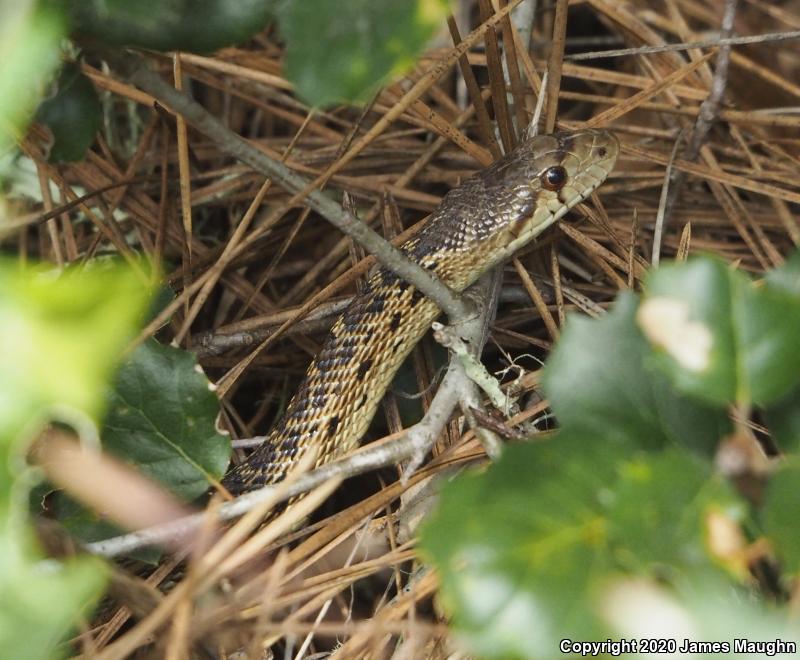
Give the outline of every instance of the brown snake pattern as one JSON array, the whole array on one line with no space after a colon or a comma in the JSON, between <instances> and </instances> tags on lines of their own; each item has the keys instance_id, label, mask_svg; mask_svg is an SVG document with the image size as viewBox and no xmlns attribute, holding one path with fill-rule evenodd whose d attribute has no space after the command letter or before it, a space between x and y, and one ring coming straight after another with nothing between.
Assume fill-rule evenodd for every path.
<instances>
[{"instance_id":1,"label":"brown snake pattern","mask_svg":"<svg viewBox=\"0 0 800 660\"><path fill-rule=\"evenodd\" d=\"M384 393L401 363L438 315L440 310L412 286L382 267L371 274L365 287L334 325L324 347L308 368L306 377L283 416L261 446L225 477L223 484L233 493L241 493L281 480L308 449L317 449L316 466L329 461L353 449L368 426ZM568 210L591 194L606 178L613 167L619 151L617 139L609 132L594 129L528 138L507 155L449 192L423 229L401 247L404 252L458 292L466 288L484 272L503 260L565 215Z\"/></svg>"}]
</instances>

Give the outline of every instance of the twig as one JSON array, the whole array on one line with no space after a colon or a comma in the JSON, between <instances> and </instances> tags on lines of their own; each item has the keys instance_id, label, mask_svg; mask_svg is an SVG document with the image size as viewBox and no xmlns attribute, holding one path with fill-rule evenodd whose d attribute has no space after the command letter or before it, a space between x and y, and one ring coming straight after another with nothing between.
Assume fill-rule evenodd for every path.
<instances>
[{"instance_id":1,"label":"twig","mask_svg":"<svg viewBox=\"0 0 800 660\"><path fill-rule=\"evenodd\" d=\"M459 361L451 360L446 374L423 420L409 429L403 437L385 445L364 449L346 458L327 464L299 477L292 485L282 490L276 504L314 489L330 479L339 478L345 479L371 470L383 468L411 458L415 462L419 463L443 430L462 393L471 384ZM89 552L108 557L113 557L132 552L141 548L175 542L191 535L207 520L207 513L201 512L165 524L144 529L124 535L88 544L84 547ZM274 497L281 484L268 486L241 496L219 507L218 520L227 521L243 515L267 499ZM468 329L471 324L480 323L480 319L476 316L464 324Z\"/></svg>"},{"instance_id":2,"label":"twig","mask_svg":"<svg viewBox=\"0 0 800 660\"><path fill-rule=\"evenodd\" d=\"M720 49L718 55L710 92L708 96L701 105L692 135L684 157L688 160L694 160L699 153L701 147L705 142L711 127L716 120L727 83L731 49L730 45L723 45ZM726 0L724 14L722 20L722 34L726 39L732 33L738 0Z\"/></svg>"},{"instance_id":3,"label":"twig","mask_svg":"<svg viewBox=\"0 0 800 660\"><path fill-rule=\"evenodd\" d=\"M438 322L433 322L434 337L438 343L449 349L454 356L460 360L467 374L489 398L493 406L507 414L511 411L515 404L515 400L504 393L495 377L490 374L480 360L472 354L470 347L453 326L446 326Z\"/></svg>"},{"instance_id":4,"label":"twig","mask_svg":"<svg viewBox=\"0 0 800 660\"><path fill-rule=\"evenodd\" d=\"M627 56L632 56L657 53L683 51L698 48L725 47L800 39L800 30L790 31L740 37L722 38L665 45L661 46L649 46L610 50L593 51L585 53L566 55L564 59L570 61L574 61Z\"/></svg>"},{"instance_id":5,"label":"twig","mask_svg":"<svg viewBox=\"0 0 800 660\"><path fill-rule=\"evenodd\" d=\"M502 393L496 380L485 368L480 360L480 354L489 334L489 329L494 319L502 283L503 267L498 266L481 278L469 291L470 295L480 298L479 313L475 320L457 325L445 326L435 322L433 326L437 340L451 350L452 359L458 359L468 380L459 397L460 406L469 426L474 432L487 455L493 460L499 459L504 445L493 431L479 424L473 410L483 411L483 405L478 391L478 387L484 390L498 407L506 412L516 410L515 402L510 400Z\"/></svg>"},{"instance_id":6,"label":"twig","mask_svg":"<svg viewBox=\"0 0 800 660\"><path fill-rule=\"evenodd\" d=\"M181 114L189 124L212 140L219 148L280 184L283 188L292 193L299 193L310 183L282 164L271 158L232 131L200 105L162 80L160 76L150 70L137 58L122 58L113 55L103 54L113 65L136 85L176 112ZM471 312L470 307L459 296L385 240L367 225L354 217L318 190L312 190L305 198L309 206L332 224L355 240L384 265L426 295L452 319L466 318Z\"/></svg>"},{"instance_id":7,"label":"twig","mask_svg":"<svg viewBox=\"0 0 800 660\"><path fill-rule=\"evenodd\" d=\"M730 59L731 48L729 44L720 46L710 91L707 98L702 103L683 158L688 161L695 161L707 137L712 125L716 120L725 90ZM676 203L686 178L686 172L678 169L672 177L666 199L661 199L659 211L663 208L661 230L668 226ZM733 31L737 0L726 0L722 21L721 32L724 38L728 38ZM657 265L661 237L659 233L658 243L654 242L653 265ZM676 160L674 151L670 161Z\"/></svg>"}]
</instances>

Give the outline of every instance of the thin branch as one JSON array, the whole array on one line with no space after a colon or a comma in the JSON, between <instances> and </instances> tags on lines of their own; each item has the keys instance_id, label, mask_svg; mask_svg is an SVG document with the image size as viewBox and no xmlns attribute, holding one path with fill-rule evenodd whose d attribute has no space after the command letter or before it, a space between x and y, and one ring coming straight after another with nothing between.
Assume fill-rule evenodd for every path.
<instances>
[{"instance_id":1,"label":"thin branch","mask_svg":"<svg viewBox=\"0 0 800 660\"><path fill-rule=\"evenodd\" d=\"M648 46L622 49L594 51L569 55L563 58L568 61L575 61L638 55L669 52L684 51L696 48L724 47L742 45L784 41L800 39L800 30L789 31L739 37L723 38L664 45L660 46Z\"/></svg>"},{"instance_id":2,"label":"thin branch","mask_svg":"<svg viewBox=\"0 0 800 660\"><path fill-rule=\"evenodd\" d=\"M471 410L476 409L483 412L483 405L478 388L479 383L475 373L480 371L496 384L498 383L486 370L480 360L482 349L488 338L491 325L495 318L503 277L503 266L499 265L481 277L469 290L469 294L481 301L478 317L469 323L447 326L436 323L432 327L441 329L441 333L454 340L454 344L459 344L463 351L454 350L450 345L452 359L458 360L465 376L468 380L460 391L459 402L463 413L470 427L474 432L487 455L493 460L499 459L503 446L500 440L490 429L480 426Z\"/></svg>"},{"instance_id":3,"label":"thin branch","mask_svg":"<svg viewBox=\"0 0 800 660\"><path fill-rule=\"evenodd\" d=\"M136 85L176 112L182 115L189 124L213 141L220 149L259 172L271 178L289 192L298 194L310 183L278 161L274 160L229 129L199 104L167 83L137 58L124 58L104 53L104 57ZM471 313L470 307L453 291L403 254L400 250L389 243L367 225L345 211L342 207L318 190L312 190L306 197L307 205L343 232L353 238L384 265L426 295L452 319L463 319Z\"/></svg>"},{"instance_id":4,"label":"thin branch","mask_svg":"<svg viewBox=\"0 0 800 660\"><path fill-rule=\"evenodd\" d=\"M695 161L707 139L711 127L716 120L726 88L731 50L730 45L723 45L719 51L710 91L700 108L683 157L686 161ZM662 198L659 208L659 213L663 213L661 220L661 231L668 226L676 204L686 179L686 171L678 170L670 179L666 201ZM721 32L724 38L728 38L733 31L737 0L726 0L721 28ZM661 237L659 233L654 242L653 264L658 265L658 255L656 250L660 250ZM672 164L675 160L675 151L670 159ZM669 183L665 181L665 190Z\"/></svg>"},{"instance_id":5,"label":"thin branch","mask_svg":"<svg viewBox=\"0 0 800 660\"><path fill-rule=\"evenodd\" d=\"M695 160L712 126L716 120L725 91L727 83L731 49L730 45L725 45L720 48L709 95L701 105L692 135L683 158L690 160ZM722 21L721 32L724 37L729 37L733 30L737 4L737 0L726 0L724 13Z\"/></svg>"},{"instance_id":6,"label":"thin branch","mask_svg":"<svg viewBox=\"0 0 800 660\"><path fill-rule=\"evenodd\" d=\"M362 450L350 456L325 465L297 478L290 486L270 485L239 497L219 507L217 520L228 521L243 515L268 499L275 497L277 490L282 490L275 503L283 502L313 489L330 479L339 478L344 479L373 470L393 465L408 459L418 465L444 429L465 388L472 385L457 359L451 359L447 372L423 420L409 429L404 436L387 444ZM207 522L207 512L200 512L165 524L152 527L102 541L86 544L85 549L94 554L111 557L127 554L145 547L168 544L189 538ZM474 316L461 326L461 332L469 337L475 326L482 328L482 316Z\"/></svg>"},{"instance_id":7,"label":"thin branch","mask_svg":"<svg viewBox=\"0 0 800 660\"><path fill-rule=\"evenodd\" d=\"M384 445L364 449L342 459L327 464L299 477L289 485L283 484L270 485L243 495L219 507L217 513L217 520L227 521L243 515L268 499L275 498L275 505L312 490L330 479L344 479L410 459L403 478L408 478L422 462L436 440L442 432L460 399L476 406L477 396L466 396L467 392L475 392L475 385L466 373L459 359L452 357L449 362L447 372L423 419L411 428L400 438ZM206 512L200 512L172 522L86 545L85 549L92 553L113 558L146 547L171 543L188 538L208 521ZM493 317L497 290L496 269L484 275L469 290L473 295L491 299L489 304L482 305L480 312L459 323L458 331L479 353L488 336L488 327Z\"/></svg>"}]
</instances>

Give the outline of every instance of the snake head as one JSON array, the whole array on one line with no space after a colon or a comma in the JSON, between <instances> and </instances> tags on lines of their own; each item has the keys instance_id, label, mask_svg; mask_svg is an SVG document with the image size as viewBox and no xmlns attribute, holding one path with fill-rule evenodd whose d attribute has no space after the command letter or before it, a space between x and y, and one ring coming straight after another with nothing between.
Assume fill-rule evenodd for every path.
<instances>
[{"instance_id":1,"label":"snake head","mask_svg":"<svg viewBox=\"0 0 800 660\"><path fill-rule=\"evenodd\" d=\"M424 229L404 247L411 257L422 262L426 259L438 262L437 275L454 288L464 288L482 272L510 255L565 215L571 208L591 194L606 178L612 169L619 152L619 142L609 131L586 129L527 138L505 156L449 192Z\"/></svg>"},{"instance_id":2,"label":"snake head","mask_svg":"<svg viewBox=\"0 0 800 660\"><path fill-rule=\"evenodd\" d=\"M586 129L572 132L561 132L529 138L484 173L484 185L495 190L495 199L503 201L504 211L496 217L502 218L505 226L499 228L496 239L505 258L560 219L573 207L586 198L603 183L613 168L619 152L619 142L613 134L605 130Z\"/></svg>"},{"instance_id":3,"label":"snake head","mask_svg":"<svg viewBox=\"0 0 800 660\"><path fill-rule=\"evenodd\" d=\"M533 146L540 151L536 158L540 169L538 176L543 198L547 199L549 207L554 211L563 206L570 208L590 195L599 185L603 183L613 168L619 152L619 143L614 134L603 130L588 129L574 132L560 132L550 136L543 136L541 145Z\"/></svg>"}]
</instances>

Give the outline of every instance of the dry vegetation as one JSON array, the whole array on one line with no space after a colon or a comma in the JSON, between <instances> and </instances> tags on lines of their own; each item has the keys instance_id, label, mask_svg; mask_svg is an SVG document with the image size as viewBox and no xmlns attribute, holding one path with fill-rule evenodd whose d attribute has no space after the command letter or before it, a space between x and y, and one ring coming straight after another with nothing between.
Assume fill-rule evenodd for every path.
<instances>
[{"instance_id":1,"label":"dry vegetation","mask_svg":"<svg viewBox=\"0 0 800 660\"><path fill-rule=\"evenodd\" d=\"M503 20L438 78L424 74L453 52L449 35L444 34L408 77L386 87L364 108L336 107L313 111L296 98L281 72L281 43L271 31L211 56L149 57L169 81L178 66L197 100L231 129L309 179L320 177L334 200L348 192L360 217L390 237L415 231L449 188L508 148L533 114L544 71L558 98L557 127L572 128L587 124L613 128L624 145L618 166L598 195L509 264L485 359L496 370L522 354L525 387L536 397L538 360L545 359L568 313L601 315L621 290L636 288L653 260L654 234L663 225L662 259L709 251L754 274L779 264L800 239L798 169L800 165L800 50L794 41L660 51L594 59L574 59L577 53L718 39L725 5L723 1L665 0L654 3L589 0L571 4L566 24L542 1L530 39ZM83 69L107 96L108 125L84 161L57 169L43 162L35 128L25 148L39 162L46 210L59 209L45 192L51 179L69 201L74 186L97 192L79 205L88 222L77 223L74 207L43 223L38 209L17 239L19 253L66 262L79 261L110 249L129 254L135 245L165 261L167 282L179 293L171 321L157 336L195 351L211 380L220 382L224 426L236 440L266 433L335 318L373 261L326 221L300 204L288 206L289 194L230 157L203 134L185 126L121 76L86 63ZM273 651L286 657L314 657L336 649L337 657L446 657L455 651L436 599L436 577L417 562L403 495L427 478L485 458L473 435L452 424L424 469L402 484L398 467L347 481L298 531L288 533L303 516L294 511L241 544L259 521L246 518L190 556L167 556L156 569L134 563L118 576L111 594L76 642L87 657L222 657L238 648L252 658ZM736 7L734 34L753 35L800 29L800 3L744 0ZM441 359L428 339L414 353L415 388L427 406ZM396 395L390 394L370 439L397 435L403 424ZM469 4L458 21L464 37L492 10L488 0ZM541 417L547 403L531 398L524 417ZM556 120L555 106L545 103L543 124ZM673 192L661 194L670 161ZM130 118L131 109L146 120L139 127ZM511 74L504 83L502 58ZM425 81L421 96L413 81Z\"/></svg>"}]
</instances>

